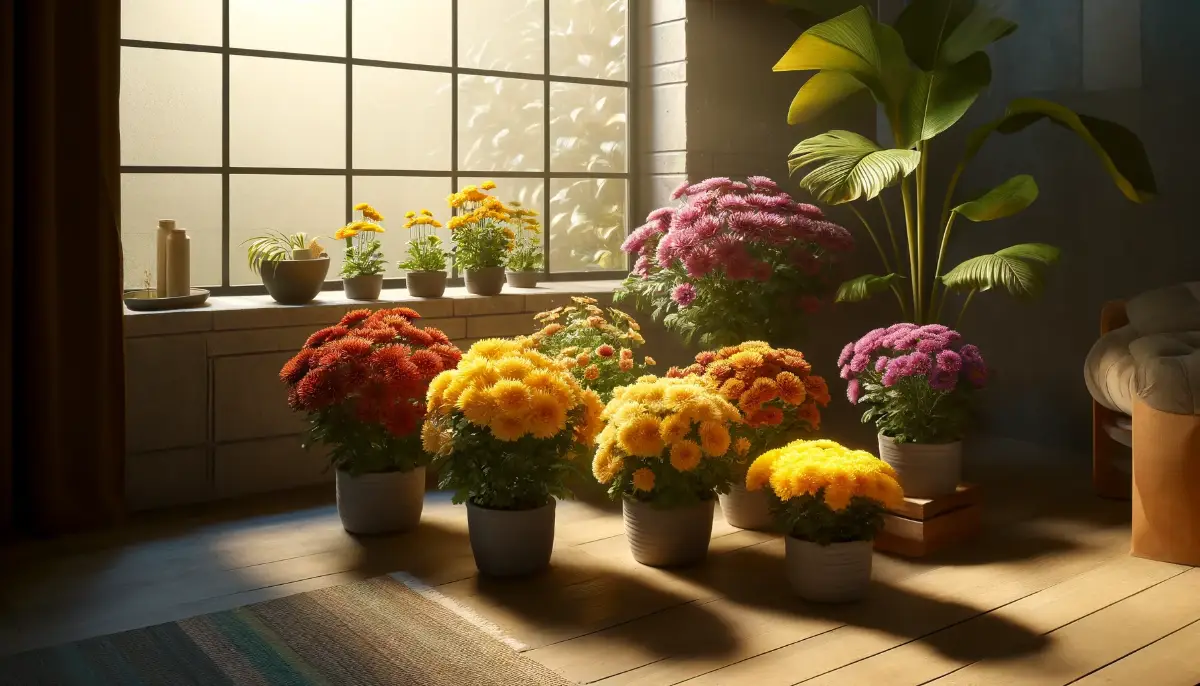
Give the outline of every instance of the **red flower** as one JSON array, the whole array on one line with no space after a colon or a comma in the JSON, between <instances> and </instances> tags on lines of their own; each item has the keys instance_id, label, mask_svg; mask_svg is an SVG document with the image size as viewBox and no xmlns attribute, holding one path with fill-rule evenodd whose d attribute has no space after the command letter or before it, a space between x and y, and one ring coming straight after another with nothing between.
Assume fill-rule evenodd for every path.
<instances>
[{"instance_id":1,"label":"red flower","mask_svg":"<svg viewBox=\"0 0 1200 686\"><path fill-rule=\"evenodd\" d=\"M423 379L430 380L443 370L444 366L441 357L435 352L428 350L418 350L411 355L411 361L419 370Z\"/></svg>"},{"instance_id":2,"label":"red flower","mask_svg":"<svg viewBox=\"0 0 1200 686\"><path fill-rule=\"evenodd\" d=\"M400 317L412 320L421 318L421 315L412 309L405 307L399 307L397 308L382 309L377 311L372 315L372 319L382 320L391 317Z\"/></svg>"},{"instance_id":3,"label":"red flower","mask_svg":"<svg viewBox=\"0 0 1200 686\"><path fill-rule=\"evenodd\" d=\"M425 327L424 330L432 339L434 344L439 344L446 345L450 344L450 339L444 332L437 328L433 327Z\"/></svg>"},{"instance_id":4,"label":"red flower","mask_svg":"<svg viewBox=\"0 0 1200 686\"><path fill-rule=\"evenodd\" d=\"M595 352L599 356L605 358L611 357L615 354L615 350L612 345L605 343L598 346Z\"/></svg>"},{"instance_id":5,"label":"red flower","mask_svg":"<svg viewBox=\"0 0 1200 686\"><path fill-rule=\"evenodd\" d=\"M385 408L390 400L390 395L386 386L379 383L372 383L364 386L359 393L355 408L355 413L358 419L366 423L377 423L383 420Z\"/></svg>"},{"instance_id":6,"label":"red flower","mask_svg":"<svg viewBox=\"0 0 1200 686\"><path fill-rule=\"evenodd\" d=\"M424 330L409 325L398 332L402 337L406 339L411 343L427 347L431 345L435 342L432 336Z\"/></svg>"},{"instance_id":7,"label":"red flower","mask_svg":"<svg viewBox=\"0 0 1200 686\"><path fill-rule=\"evenodd\" d=\"M308 373L313 357L317 355L317 351L309 348L305 348L288 361L282 368L279 374L280 380L289 385L294 385L299 381Z\"/></svg>"},{"instance_id":8,"label":"red flower","mask_svg":"<svg viewBox=\"0 0 1200 686\"><path fill-rule=\"evenodd\" d=\"M705 351L696 355L695 359L698 364L706 366L714 361L717 357L715 352L711 351Z\"/></svg>"},{"instance_id":9,"label":"red flower","mask_svg":"<svg viewBox=\"0 0 1200 686\"><path fill-rule=\"evenodd\" d=\"M344 387L344 374L337 368L326 367L314 369L299 382L295 388L299 406L308 411L313 411L327 407L343 400L345 396Z\"/></svg>"},{"instance_id":10,"label":"red flower","mask_svg":"<svg viewBox=\"0 0 1200 686\"><path fill-rule=\"evenodd\" d=\"M372 341L356 336L348 336L323 345L320 350L319 365L324 366L329 366L364 357L372 351Z\"/></svg>"},{"instance_id":11,"label":"red flower","mask_svg":"<svg viewBox=\"0 0 1200 686\"><path fill-rule=\"evenodd\" d=\"M383 418L383 423L386 430L395 436L400 437L411 435L420 425L424 417L424 408L408 402L398 402L388 407Z\"/></svg>"},{"instance_id":12,"label":"red flower","mask_svg":"<svg viewBox=\"0 0 1200 686\"><path fill-rule=\"evenodd\" d=\"M685 374L684 371L677 366L672 366L666 372L665 376L669 378L680 378L686 375Z\"/></svg>"},{"instance_id":13,"label":"red flower","mask_svg":"<svg viewBox=\"0 0 1200 686\"><path fill-rule=\"evenodd\" d=\"M369 318L372 313L370 309L358 309L347 312L342 318L339 323L342 327L352 327L361 322Z\"/></svg>"},{"instance_id":14,"label":"red flower","mask_svg":"<svg viewBox=\"0 0 1200 686\"><path fill-rule=\"evenodd\" d=\"M397 335L395 331L389 327L369 325L365 325L354 330L354 335L367 339L377 344L384 344L393 342Z\"/></svg>"},{"instance_id":15,"label":"red flower","mask_svg":"<svg viewBox=\"0 0 1200 686\"><path fill-rule=\"evenodd\" d=\"M375 375L380 378L388 385L390 392L397 396L408 397L424 396L428 381L421 376L421 371L411 359L412 349L402 345L390 345L375 351L371 358L371 365Z\"/></svg>"},{"instance_id":16,"label":"red flower","mask_svg":"<svg viewBox=\"0 0 1200 686\"><path fill-rule=\"evenodd\" d=\"M312 334L306 341L303 348L315 348L319 347L328 341L337 340L347 335L348 330L345 326L339 325L324 328Z\"/></svg>"},{"instance_id":17,"label":"red flower","mask_svg":"<svg viewBox=\"0 0 1200 686\"><path fill-rule=\"evenodd\" d=\"M462 353L457 347L452 344L444 344L436 343L428 348L431 352L438 354L443 360L443 368L448 369L455 368L458 364L462 357Z\"/></svg>"}]
</instances>

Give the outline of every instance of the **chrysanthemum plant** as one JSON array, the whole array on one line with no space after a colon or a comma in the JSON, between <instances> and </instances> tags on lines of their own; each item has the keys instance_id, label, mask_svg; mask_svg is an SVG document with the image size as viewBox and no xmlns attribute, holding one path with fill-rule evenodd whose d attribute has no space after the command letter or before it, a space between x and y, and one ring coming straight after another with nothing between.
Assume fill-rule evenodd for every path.
<instances>
[{"instance_id":1,"label":"chrysanthemum plant","mask_svg":"<svg viewBox=\"0 0 1200 686\"><path fill-rule=\"evenodd\" d=\"M429 210L423 209L418 213L410 210L405 216L406 221L403 227L413 232L408 244L407 259L399 263L398 267L407 271L445 271L447 261L447 254L443 247L443 240L434 232L443 225L435 219Z\"/></svg>"},{"instance_id":2,"label":"chrysanthemum plant","mask_svg":"<svg viewBox=\"0 0 1200 686\"><path fill-rule=\"evenodd\" d=\"M630 384L657 362L649 356L643 356L640 362L635 359L634 350L644 343L639 324L628 314L616 308L602 309L595 298L575 296L572 304L539 313L533 318L544 327L532 335L531 339L538 350L556 360L565 368L569 370L580 385L596 392L606 402L611 399L615 387Z\"/></svg>"},{"instance_id":3,"label":"chrysanthemum plant","mask_svg":"<svg viewBox=\"0 0 1200 686\"><path fill-rule=\"evenodd\" d=\"M293 410L307 413L309 424L307 447L317 442L329 446L332 465L353 475L407 470L428 464L432 456L421 449L420 430L425 414L425 396L430 381L445 369L453 369L462 355L440 329L415 327L412 322L421 315L406 307L372 311L364 309L348 312L337 325L321 329L310 336L299 353L286 363L278 375L288 388L288 402Z\"/></svg>"},{"instance_id":4,"label":"chrysanthemum plant","mask_svg":"<svg viewBox=\"0 0 1200 686\"><path fill-rule=\"evenodd\" d=\"M504 266L516 235L509 225L512 220L511 209L487 192L496 188L496 184L490 180L478 186L469 185L448 197L448 204L457 214L446 223L456 243L451 251L458 269L475 270Z\"/></svg>"},{"instance_id":5,"label":"chrysanthemum plant","mask_svg":"<svg viewBox=\"0 0 1200 686\"><path fill-rule=\"evenodd\" d=\"M360 218L337 230L334 236L334 240L345 240L345 255L340 274L344 278L350 278L382 274L385 269L385 260L381 251L381 242L374 236L385 231L381 223L384 217L366 202L355 205L354 210L360 213Z\"/></svg>"},{"instance_id":6,"label":"chrysanthemum plant","mask_svg":"<svg viewBox=\"0 0 1200 686\"><path fill-rule=\"evenodd\" d=\"M850 449L830 440L798 440L781 447L764 453L751 464L746 477L746 488L750 491L766 490L771 510L779 526L786 534L821 545L873 539L883 525L883 515L887 509L901 506L903 493L892 467L868 452Z\"/></svg>"},{"instance_id":7,"label":"chrysanthemum plant","mask_svg":"<svg viewBox=\"0 0 1200 686\"><path fill-rule=\"evenodd\" d=\"M745 421L732 427L735 452L741 461L737 474L739 478L745 474L746 459L755 457L768 449L779 447L802 433L818 431L820 424L820 409L829 403L830 395L826 381L822 377L811 374L811 366L800 351L792 349L776 349L761 341L748 341L738 345L699 353L694 364L682 369L673 368L667 372L669 377L702 376L712 381L721 396L737 407Z\"/></svg>"},{"instance_id":8,"label":"chrysanthemum plant","mask_svg":"<svg viewBox=\"0 0 1200 686\"><path fill-rule=\"evenodd\" d=\"M986 385L989 371L976 345L963 343L959 333L939 324L919 325L901 322L885 329L876 329L844 347L838 361L841 377L848 381L847 398L853 404L869 405L862 418L863 423L873 422L879 431L899 443L945 443L961 440L971 416L971 395Z\"/></svg>"},{"instance_id":9,"label":"chrysanthemum plant","mask_svg":"<svg viewBox=\"0 0 1200 686\"><path fill-rule=\"evenodd\" d=\"M713 498L718 493L726 493L735 478L737 460L730 429L742 420L739 411L720 395L710 381L699 377L665 378L644 375L633 384L617 388L602 415L606 425L597 439L597 449L593 462L593 474L600 483L609 485L609 493L614 499L629 498L647 502L662 508L682 507Z\"/></svg>"},{"instance_id":10,"label":"chrysanthemum plant","mask_svg":"<svg viewBox=\"0 0 1200 686\"><path fill-rule=\"evenodd\" d=\"M581 388L557 362L533 349L531 340L484 339L473 344L457 367L436 377L428 389L428 415L422 433L424 449L437 455L441 487L455 490L454 503L469 501L480 507L504 510L526 510L544 506L554 497L568 497L567 479L579 470L572 457L588 454L600 426L601 402L594 392Z\"/></svg>"},{"instance_id":11,"label":"chrysanthemum plant","mask_svg":"<svg viewBox=\"0 0 1200 686\"><path fill-rule=\"evenodd\" d=\"M804 315L818 311L823 296L832 293L837 259L854 246L847 230L824 219L822 211L813 205L797 203L768 178L756 176L740 182L718 177L694 184L684 183L671 198L685 199L682 207L657 209L624 242L621 249L637 258L631 274L616 293L616 300L629 298L689 342L696 340L703 348L735 344L744 340L784 340L803 330Z\"/></svg>"},{"instance_id":12,"label":"chrysanthemum plant","mask_svg":"<svg viewBox=\"0 0 1200 686\"><path fill-rule=\"evenodd\" d=\"M1141 142L1134 133L1116 123L1081 114L1048 100L1023 98L1012 101L1003 115L970 132L943 196L939 216L931 208L928 179L932 140L958 122L993 78L987 46L1011 34L1018 27L975 0L911 0L892 26L877 21L863 4L849 2L855 8L807 29L773 68L777 71L815 71L792 101L788 115L789 124L807 123L855 92L867 90L880 106L892 139L890 149L854 132L835 130L801 141L790 153L791 172L805 171L799 185L822 202L847 205L858 217L878 251L884 275L865 274L840 285L838 301L860 301L887 290L894 293L904 318L920 323L941 322L951 293L960 293L959 320L976 292L1002 290L1021 298L1035 297L1043 288L1043 269L1057 261L1059 249L1043 243L1023 243L972 258L948 269L945 260L956 220L991 221L1018 214L1036 200L1039 190L1032 176L1021 174L978 196L963 197L956 191L964 171L993 133L1012 135L1044 119L1078 135L1096 155L1125 198L1143 204L1156 193L1154 177ZM888 233L882 239L857 207L876 199ZM898 185L902 212L897 222L883 190ZM775 0L805 10L831 3L808 0ZM926 250L937 245L936 259Z\"/></svg>"},{"instance_id":13,"label":"chrysanthemum plant","mask_svg":"<svg viewBox=\"0 0 1200 686\"><path fill-rule=\"evenodd\" d=\"M509 271L519 272L524 271L538 271L542 269L544 256L541 240L541 225L537 218L539 212L522 207L520 202L511 200L508 204L510 218L508 222L508 229L513 232L512 247L506 258L506 266Z\"/></svg>"}]
</instances>

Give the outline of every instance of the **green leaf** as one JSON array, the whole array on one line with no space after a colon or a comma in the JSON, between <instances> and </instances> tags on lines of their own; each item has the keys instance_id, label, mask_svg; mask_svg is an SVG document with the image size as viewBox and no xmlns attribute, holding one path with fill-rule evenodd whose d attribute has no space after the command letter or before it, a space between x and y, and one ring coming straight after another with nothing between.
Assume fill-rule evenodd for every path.
<instances>
[{"instance_id":1,"label":"green leaf","mask_svg":"<svg viewBox=\"0 0 1200 686\"><path fill-rule=\"evenodd\" d=\"M890 273L884 276L869 274L859 276L843 283L838 287L835 298L835 302L857 302L866 300L878 293L887 289L896 281L904 278L896 273Z\"/></svg>"},{"instance_id":2,"label":"green leaf","mask_svg":"<svg viewBox=\"0 0 1200 686\"><path fill-rule=\"evenodd\" d=\"M1022 211L1035 201L1038 195L1038 186L1031 175L1016 175L974 201L962 204L951 210L974 222L990 221L1007 217Z\"/></svg>"},{"instance_id":3,"label":"green leaf","mask_svg":"<svg viewBox=\"0 0 1200 686\"><path fill-rule=\"evenodd\" d=\"M1044 118L1076 133L1091 148L1122 193L1133 202L1144 203L1153 198L1157 191L1152 169L1141 142L1133 132L1113 122L1084 115L1079 115L1062 105L1042 99L1025 98L1011 101L1004 116L977 129L968 136L964 156L954 173L954 179L958 178L992 133L996 131L1005 134L1016 133Z\"/></svg>"},{"instance_id":4,"label":"green leaf","mask_svg":"<svg viewBox=\"0 0 1200 686\"><path fill-rule=\"evenodd\" d=\"M921 141L930 139L949 128L959 120L974 102L982 90L990 83L991 75L990 59L985 53L979 52L958 63L940 67L932 71L916 71L911 84L900 107L900 137L897 143L898 147L908 148Z\"/></svg>"},{"instance_id":5,"label":"green leaf","mask_svg":"<svg viewBox=\"0 0 1200 686\"><path fill-rule=\"evenodd\" d=\"M947 289L956 291L971 290L987 291L993 288L1001 288L1018 298L1032 298L1040 293L1044 285L1044 280L1041 267L1050 265L1057 261L1060 251L1053 246L1035 243L1015 245L992 254L978 256L962 262L941 278Z\"/></svg>"},{"instance_id":6,"label":"green leaf","mask_svg":"<svg viewBox=\"0 0 1200 686\"><path fill-rule=\"evenodd\" d=\"M979 3L962 21L947 38L942 48L941 57L942 64L954 64L977 52L982 51L991 44L1015 32L1017 28L1017 24L996 15L985 5Z\"/></svg>"},{"instance_id":7,"label":"green leaf","mask_svg":"<svg viewBox=\"0 0 1200 686\"><path fill-rule=\"evenodd\" d=\"M908 4L895 23L895 28L902 39L908 56L923 70L930 71L940 67L956 64L1016 30L1016 24L994 15L989 8L972 0L914 0Z\"/></svg>"},{"instance_id":8,"label":"green leaf","mask_svg":"<svg viewBox=\"0 0 1200 686\"><path fill-rule=\"evenodd\" d=\"M849 96L865 87L859 80L849 73L837 71L822 71L815 74L799 89L790 106L787 119L789 126L806 122L822 114Z\"/></svg>"},{"instance_id":9,"label":"green leaf","mask_svg":"<svg viewBox=\"0 0 1200 686\"><path fill-rule=\"evenodd\" d=\"M862 198L873 199L885 188L895 184L916 169L920 160L920 153L912 150L882 149L870 139L849 131L835 130L802 141L792 151L789 157L789 171L793 173L810 165L816 165L800 182L801 186L825 203L838 204Z\"/></svg>"}]
</instances>

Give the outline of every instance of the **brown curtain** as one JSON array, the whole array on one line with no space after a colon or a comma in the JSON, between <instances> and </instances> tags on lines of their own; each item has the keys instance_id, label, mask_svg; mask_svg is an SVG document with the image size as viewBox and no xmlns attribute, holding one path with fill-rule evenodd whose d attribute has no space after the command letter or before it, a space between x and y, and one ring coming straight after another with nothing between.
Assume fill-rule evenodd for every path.
<instances>
[{"instance_id":1,"label":"brown curtain","mask_svg":"<svg viewBox=\"0 0 1200 686\"><path fill-rule=\"evenodd\" d=\"M0 325L3 336L0 367L0 532L42 535L113 523L123 514L124 413L123 309L119 218L119 0L9 0L0 4L0 104L4 109L0 131L0 235L0 270L9 280L0 290Z\"/></svg>"}]
</instances>

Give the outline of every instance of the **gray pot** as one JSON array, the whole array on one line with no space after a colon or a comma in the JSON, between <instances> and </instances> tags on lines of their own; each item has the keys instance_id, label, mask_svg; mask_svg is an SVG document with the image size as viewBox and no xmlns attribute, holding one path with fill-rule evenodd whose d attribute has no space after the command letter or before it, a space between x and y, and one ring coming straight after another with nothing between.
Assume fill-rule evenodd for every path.
<instances>
[{"instance_id":1,"label":"gray pot","mask_svg":"<svg viewBox=\"0 0 1200 686\"><path fill-rule=\"evenodd\" d=\"M789 582L796 594L808 601L831 603L850 602L861 599L869 589L873 558L871 541L856 541L831 544L824 546L787 535L786 539L786 569Z\"/></svg>"},{"instance_id":2,"label":"gray pot","mask_svg":"<svg viewBox=\"0 0 1200 686\"><path fill-rule=\"evenodd\" d=\"M773 528L774 521L769 510L769 502L765 490L747 491L743 485L736 483L732 485L729 493L720 495L720 502L724 517L727 523L738 528L752 530L768 530Z\"/></svg>"},{"instance_id":3,"label":"gray pot","mask_svg":"<svg viewBox=\"0 0 1200 686\"><path fill-rule=\"evenodd\" d=\"M492 267L474 270L464 270L465 287L468 293L485 296L496 295L500 293L505 283L505 268L501 267Z\"/></svg>"},{"instance_id":4,"label":"gray pot","mask_svg":"<svg viewBox=\"0 0 1200 686\"><path fill-rule=\"evenodd\" d=\"M536 288L540 275L540 271L531 270L529 271L510 271L506 272L506 279L509 286L517 288Z\"/></svg>"},{"instance_id":5,"label":"gray pot","mask_svg":"<svg viewBox=\"0 0 1200 686\"><path fill-rule=\"evenodd\" d=\"M344 293L348 299L357 300L378 300L383 284L383 274L375 275L362 275L350 278L343 278Z\"/></svg>"},{"instance_id":6,"label":"gray pot","mask_svg":"<svg viewBox=\"0 0 1200 686\"><path fill-rule=\"evenodd\" d=\"M403 472L370 473L353 476L342 470L336 471L336 486L338 513L346 531L357 534L399 533L415 529L420 521L425 491L425 467L419 467Z\"/></svg>"},{"instance_id":7,"label":"gray pot","mask_svg":"<svg viewBox=\"0 0 1200 686\"><path fill-rule=\"evenodd\" d=\"M940 444L897 443L891 438L880 433L878 437L880 457L897 471L899 481L906 497L928 499L954 493L961 481L962 441Z\"/></svg>"},{"instance_id":8,"label":"gray pot","mask_svg":"<svg viewBox=\"0 0 1200 686\"><path fill-rule=\"evenodd\" d=\"M407 290L410 296L424 298L439 298L443 296L446 287L447 275L446 271L408 271L405 277Z\"/></svg>"},{"instance_id":9,"label":"gray pot","mask_svg":"<svg viewBox=\"0 0 1200 686\"><path fill-rule=\"evenodd\" d=\"M625 498L623 505L625 529L634 559L644 565L656 567L670 567L690 565L703 561L707 554L712 529L715 498L689 506L677 508L659 509L648 503Z\"/></svg>"},{"instance_id":10,"label":"gray pot","mask_svg":"<svg viewBox=\"0 0 1200 686\"><path fill-rule=\"evenodd\" d=\"M531 574L548 567L553 549L556 501L552 500L549 504L532 510L497 510L480 507L470 502L467 503L468 527L472 552L477 568L486 576L505 577Z\"/></svg>"},{"instance_id":11,"label":"gray pot","mask_svg":"<svg viewBox=\"0 0 1200 686\"><path fill-rule=\"evenodd\" d=\"M328 272L330 260L327 256L322 258L303 260L282 260L264 263L260 269L260 276L271 297L279 303L287 305L300 305L312 301L321 290Z\"/></svg>"}]
</instances>

